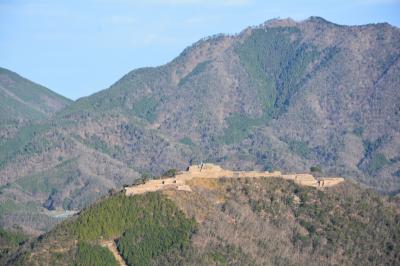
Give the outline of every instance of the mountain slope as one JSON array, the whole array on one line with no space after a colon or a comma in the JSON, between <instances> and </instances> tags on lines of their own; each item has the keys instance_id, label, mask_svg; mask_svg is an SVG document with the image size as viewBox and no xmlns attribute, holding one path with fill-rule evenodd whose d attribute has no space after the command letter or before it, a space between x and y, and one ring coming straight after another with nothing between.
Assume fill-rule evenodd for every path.
<instances>
[{"instance_id":1,"label":"mountain slope","mask_svg":"<svg viewBox=\"0 0 400 266\"><path fill-rule=\"evenodd\" d=\"M24 119L47 118L51 115L69 105L72 101L64 97L53 92L42 86L32 82L7 69L0 68L0 90L2 94L1 101L2 115L8 114L8 118L19 119ZM1 117L3 122L7 117Z\"/></svg>"},{"instance_id":2,"label":"mountain slope","mask_svg":"<svg viewBox=\"0 0 400 266\"><path fill-rule=\"evenodd\" d=\"M399 263L399 208L391 199L381 197L375 193L361 188L349 182L322 191L297 185L293 182L275 178L207 179L198 178L189 182L193 192L170 190L127 197L119 193L101 200L78 215L61 223L48 233L4 259L4 263L21 265L116 265L113 255L106 249L102 247L103 243L116 243L118 251L128 265L285 265L350 265L359 264L368 265L385 264L394 265Z\"/></svg>"},{"instance_id":3,"label":"mountain slope","mask_svg":"<svg viewBox=\"0 0 400 266\"><path fill-rule=\"evenodd\" d=\"M160 67L137 69L127 74L108 89L77 101L59 112L45 124L23 130L0 146L0 167L2 204L15 206L22 202L25 207L29 203L37 209L80 209L111 189L130 183L147 173L158 175L171 168L183 169L196 162L204 161L215 162L232 169L277 169L287 172L307 172L311 166L319 166L326 175L338 175L355 180L386 193L396 193L400 188L400 118L399 114L400 30L387 24L375 24L360 26L347 26L337 25L316 17L300 22L289 20L273 20L231 36L219 35L204 39L187 48L173 61ZM26 217L31 211L19 208L4 208L8 211L1 218L4 225L11 226L16 217ZM32 219L23 219L25 227L31 227ZM34 180L34 187L28 180Z\"/></svg>"},{"instance_id":4,"label":"mountain slope","mask_svg":"<svg viewBox=\"0 0 400 266\"><path fill-rule=\"evenodd\" d=\"M35 147L24 146L38 135L49 128L46 121L57 112L69 105L72 101L62 96L55 93L44 87L26 79L11 71L0 67L0 153L1 163L2 167L6 158L11 154L15 154L18 150L30 156ZM0 215L2 220L6 219L17 220L23 223L24 219L31 222L36 219L32 212L37 207L30 204L25 205L26 201L17 200L13 200L14 196L18 199L20 193L16 192L12 197L0 195ZM28 211L30 214L23 217L6 217L6 214L13 210L21 210ZM7 179L5 175L0 175L1 190L7 183ZM40 226L46 227L48 223L41 220L42 224ZM30 185L36 185L33 179ZM22 197L27 197L27 194Z\"/></svg>"},{"instance_id":5,"label":"mountain slope","mask_svg":"<svg viewBox=\"0 0 400 266\"><path fill-rule=\"evenodd\" d=\"M36 121L43 119L48 118L56 112L64 108L72 102L64 97L55 93L44 87L28 80L11 71L4 68L0 68L0 137L3 139L12 136L16 129L28 122Z\"/></svg>"},{"instance_id":6,"label":"mountain slope","mask_svg":"<svg viewBox=\"0 0 400 266\"><path fill-rule=\"evenodd\" d=\"M218 36L203 40L188 48L177 58L165 66L135 70L128 74L110 88L80 101L68 115L77 119L90 114L114 111L130 118L137 117L141 119L145 128L154 129L185 145L193 151L193 155L184 157L184 161L195 160L218 161L233 167L277 168L292 171L304 171L313 165L321 165L325 171L351 177L383 191L397 191L399 187L399 104L400 33L398 29L386 24L347 27L334 24L319 18L312 18L300 23L289 20L272 21L255 28L250 28L235 36ZM135 161L135 166L158 173L173 166L183 168L187 164L170 165L157 158L155 166L151 159L143 164L137 156L139 151L124 144L124 160ZM121 134L116 134L120 141L130 144ZM154 153L145 152L151 157Z\"/></svg>"}]
</instances>

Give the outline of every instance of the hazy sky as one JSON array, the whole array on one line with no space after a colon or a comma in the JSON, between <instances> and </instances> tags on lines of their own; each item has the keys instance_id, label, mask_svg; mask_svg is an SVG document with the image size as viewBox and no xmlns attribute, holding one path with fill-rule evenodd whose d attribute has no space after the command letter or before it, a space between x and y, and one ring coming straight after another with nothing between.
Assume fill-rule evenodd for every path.
<instances>
[{"instance_id":1,"label":"hazy sky","mask_svg":"<svg viewBox=\"0 0 400 266\"><path fill-rule=\"evenodd\" d=\"M160 65L166 63L175 57L187 46L206 36L218 33L236 33L248 26L262 24L266 19L291 17L297 20L302 20L315 14L338 24L362 24L380 22L387 22L398 27L400 26L400 0L315 0L301 1L291 0L163 0L132 1L124 0L0 0L0 66L5 67L72 99L88 95L108 87L129 71L139 67Z\"/></svg>"}]
</instances>

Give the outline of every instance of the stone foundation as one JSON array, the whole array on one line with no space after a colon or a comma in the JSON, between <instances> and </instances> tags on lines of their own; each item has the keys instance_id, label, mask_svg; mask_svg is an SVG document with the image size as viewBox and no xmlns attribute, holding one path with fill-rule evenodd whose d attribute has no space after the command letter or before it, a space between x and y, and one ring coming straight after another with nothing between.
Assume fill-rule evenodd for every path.
<instances>
[{"instance_id":1,"label":"stone foundation","mask_svg":"<svg viewBox=\"0 0 400 266\"><path fill-rule=\"evenodd\" d=\"M142 194L148 192L152 192L165 189L174 189L178 190L191 191L191 187L186 184L186 181L196 178L207 178L211 179L224 178L249 178L272 177L276 177L294 181L296 184L318 188L330 187L338 184L344 181L344 179L340 177L329 177L317 179L312 174L283 174L279 171L270 172L266 171L265 172L253 171L233 171L224 169L218 165L210 164L204 164L200 165L189 166L187 170L178 173L175 177L148 181L146 183L125 188L126 195L131 195Z\"/></svg>"}]
</instances>

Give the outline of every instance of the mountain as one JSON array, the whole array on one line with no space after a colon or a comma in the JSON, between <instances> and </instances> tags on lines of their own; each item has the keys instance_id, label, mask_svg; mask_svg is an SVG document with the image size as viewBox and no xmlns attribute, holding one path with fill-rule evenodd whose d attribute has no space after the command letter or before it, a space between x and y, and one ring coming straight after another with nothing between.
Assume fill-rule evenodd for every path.
<instances>
[{"instance_id":1,"label":"mountain","mask_svg":"<svg viewBox=\"0 0 400 266\"><path fill-rule=\"evenodd\" d=\"M0 68L0 156L3 160L10 150L12 152L19 147L18 145L29 141L46 128L45 122L51 118L54 114L72 103L72 101L62 96L57 94L46 88L29 80L24 78L13 72L4 68ZM4 198L0 191L0 216L4 219L3 214L8 213L9 210L14 210L18 206L22 208L29 208L29 206L22 206L19 201L14 201L7 196ZM0 175L1 190L8 182L3 175ZM25 146L22 152L29 154L29 147ZM1 166L4 162L2 159Z\"/></svg>"},{"instance_id":2,"label":"mountain","mask_svg":"<svg viewBox=\"0 0 400 266\"><path fill-rule=\"evenodd\" d=\"M13 72L4 68L0 68L0 136L1 140L0 143L14 135L17 129L29 122L36 122L42 119L46 119L50 117L56 112L62 109L71 103L72 101L62 96L55 93L44 87L24 78Z\"/></svg>"},{"instance_id":3,"label":"mountain","mask_svg":"<svg viewBox=\"0 0 400 266\"><path fill-rule=\"evenodd\" d=\"M399 91L400 43L400 30L386 23L357 26L338 25L317 17L298 22L289 19L268 21L260 26L248 28L236 35L218 35L203 39L184 50L176 59L163 66L138 69L127 74L108 89L74 102L43 123L22 128L18 133L0 146L0 202L1 224L8 228L16 222L25 229L34 229L42 233L57 221L53 212L65 210L79 210L114 188L119 188L151 173L157 176L171 168L183 169L196 162L215 162L231 169L280 170L284 172L308 172L311 167L330 175L339 175L385 193L397 193L400 189L400 95Z\"/></svg>"},{"instance_id":4,"label":"mountain","mask_svg":"<svg viewBox=\"0 0 400 266\"><path fill-rule=\"evenodd\" d=\"M21 245L19 249L9 252L2 260L3 265L356 265L399 265L399 227L400 209L394 198L381 197L374 191L363 189L348 181L323 190L302 186L280 178L230 178L212 179L206 178L194 178L188 182L192 192L171 189L134 196L126 196L121 192L103 198L77 215L61 223L49 232L34 240Z\"/></svg>"}]
</instances>

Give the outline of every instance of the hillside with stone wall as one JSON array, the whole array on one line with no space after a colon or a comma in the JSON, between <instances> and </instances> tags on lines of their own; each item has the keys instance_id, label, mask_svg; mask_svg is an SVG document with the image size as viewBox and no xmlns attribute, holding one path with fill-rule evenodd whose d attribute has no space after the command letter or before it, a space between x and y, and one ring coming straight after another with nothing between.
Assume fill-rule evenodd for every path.
<instances>
[{"instance_id":1,"label":"hillside with stone wall","mask_svg":"<svg viewBox=\"0 0 400 266\"><path fill-rule=\"evenodd\" d=\"M269 171L233 171L224 169L220 166L212 164L203 164L199 165L190 166L186 171L179 172L175 177L150 180L143 184L126 187L125 190L126 195L134 195L157 191L165 189L174 189L178 190L191 191L190 187L186 182L190 180L201 178L209 179L230 178L260 178L275 177L287 180L291 180L299 185L313 187L320 189L337 185L344 181L344 179L340 177L330 177L316 178L311 174L301 173L303 174L283 174L279 171L267 172Z\"/></svg>"}]
</instances>

